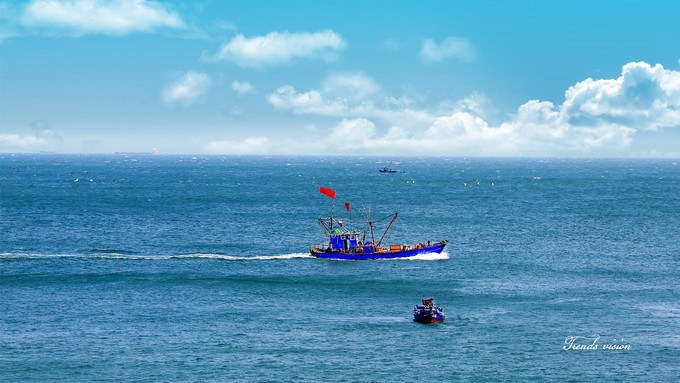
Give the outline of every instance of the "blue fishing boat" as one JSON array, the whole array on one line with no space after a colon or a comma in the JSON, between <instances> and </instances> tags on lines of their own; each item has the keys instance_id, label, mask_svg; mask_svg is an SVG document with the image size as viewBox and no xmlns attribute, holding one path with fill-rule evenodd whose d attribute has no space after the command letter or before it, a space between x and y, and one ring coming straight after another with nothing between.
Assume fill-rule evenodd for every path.
<instances>
[{"instance_id":1,"label":"blue fishing boat","mask_svg":"<svg viewBox=\"0 0 680 383\"><path fill-rule=\"evenodd\" d=\"M422 300L423 305L418 305L414 307L413 313L414 317L414 321L425 324L439 322L444 320L445 316L441 307L433 305L433 298L423 299Z\"/></svg>"},{"instance_id":2,"label":"blue fishing boat","mask_svg":"<svg viewBox=\"0 0 680 383\"><path fill-rule=\"evenodd\" d=\"M343 221L332 216L328 218L319 218L318 222L324 236L325 243L312 246L310 250L311 255L318 258L352 260L381 259L413 257L420 254L441 253L446 245L447 241L420 243L409 245L383 245L383 241L387 238L390 231L397 219L398 212L373 221L370 215L370 210L358 210L364 218L360 220L351 220L350 204L345 202L345 207L350 214L350 219ZM335 191L322 187L319 191L335 200ZM375 231L386 228L377 241ZM359 226L361 230L354 229Z\"/></svg>"},{"instance_id":3,"label":"blue fishing boat","mask_svg":"<svg viewBox=\"0 0 680 383\"><path fill-rule=\"evenodd\" d=\"M382 169L379 169L379 172L382 173L396 173L399 171L391 169L391 163L388 163L388 165Z\"/></svg>"}]
</instances>

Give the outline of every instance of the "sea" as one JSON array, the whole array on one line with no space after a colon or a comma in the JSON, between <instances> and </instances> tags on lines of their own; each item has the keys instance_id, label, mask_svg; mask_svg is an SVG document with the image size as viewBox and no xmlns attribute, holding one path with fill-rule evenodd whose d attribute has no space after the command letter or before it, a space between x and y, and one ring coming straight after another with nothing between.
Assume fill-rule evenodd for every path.
<instances>
[{"instance_id":1,"label":"sea","mask_svg":"<svg viewBox=\"0 0 680 383\"><path fill-rule=\"evenodd\" d=\"M550 381L613 381L676 382L680 380L680 159L622 159L267 156L4 154L0 154L0 382L167 382L190 381L267 382L327 381L332 382L469 381L479 382ZM310 256L309 246L325 242L317 218L333 216L348 220L347 201L354 221L368 212L375 219L399 212L387 244L409 244L449 240L442 254L424 254L412 259L351 261L317 259ZM413 307L424 298L433 298L447 316L444 322L426 325L413 322ZM320 186L336 190L335 200L319 192ZM397 174L379 173L390 161Z\"/></svg>"}]
</instances>

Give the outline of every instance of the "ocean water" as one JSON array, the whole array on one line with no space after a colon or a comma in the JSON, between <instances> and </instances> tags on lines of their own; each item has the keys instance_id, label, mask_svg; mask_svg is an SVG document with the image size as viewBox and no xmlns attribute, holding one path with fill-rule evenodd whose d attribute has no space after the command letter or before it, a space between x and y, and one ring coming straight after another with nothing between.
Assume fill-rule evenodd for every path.
<instances>
[{"instance_id":1,"label":"ocean water","mask_svg":"<svg viewBox=\"0 0 680 383\"><path fill-rule=\"evenodd\" d=\"M680 160L630 159L536 159L392 158L397 174L378 174L386 159L374 157L272 157L101 155L0 155L0 381L490 381L679 381L680 373ZM338 191L334 213L346 216L343 203L370 208L374 217L400 212L390 243L449 240L445 253L403 260L341 261L314 259L308 255L309 246L322 241L316 218L330 215L333 201L317 191L321 185ZM448 316L444 323L423 325L412 322L412 306L432 296ZM597 345L597 349L567 349L570 336L576 345ZM605 345L619 345L622 349L605 349Z\"/></svg>"}]
</instances>

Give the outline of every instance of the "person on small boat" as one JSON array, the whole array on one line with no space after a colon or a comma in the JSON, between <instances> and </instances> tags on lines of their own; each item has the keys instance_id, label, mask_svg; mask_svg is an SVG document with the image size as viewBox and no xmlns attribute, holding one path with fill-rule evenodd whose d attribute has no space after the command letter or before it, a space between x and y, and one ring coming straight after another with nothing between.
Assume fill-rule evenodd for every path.
<instances>
[{"instance_id":1,"label":"person on small boat","mask_svg":"<svg viewBox=\"0 0 680 383\"><path fill-rule=\"evenodd\" d=\"M433 304L433 298L423 298L422 301L422 306L416 306L414 309L414 321L422 323L430 323L443 321L446 318L440 307L435 307Z\"/></svg>"}]
</instances>

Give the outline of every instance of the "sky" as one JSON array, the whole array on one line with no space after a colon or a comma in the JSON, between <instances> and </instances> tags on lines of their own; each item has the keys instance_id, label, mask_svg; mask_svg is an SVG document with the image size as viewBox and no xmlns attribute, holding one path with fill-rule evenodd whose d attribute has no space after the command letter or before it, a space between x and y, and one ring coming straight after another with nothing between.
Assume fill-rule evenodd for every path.
<instances>
[{"instance_id":1,"label":"sky","mask_svg":"<svg viewBox=\"0 0 680 383\"><path fill-rule=\"evenodd\" d=\"M680 2L674 1L372 1L247 1L41 0L0 2L0 152L112 153L117 152L147 152L156 147L162 153L195 154L473 156L680 157Z\"/></svg>"}]
</instances>

